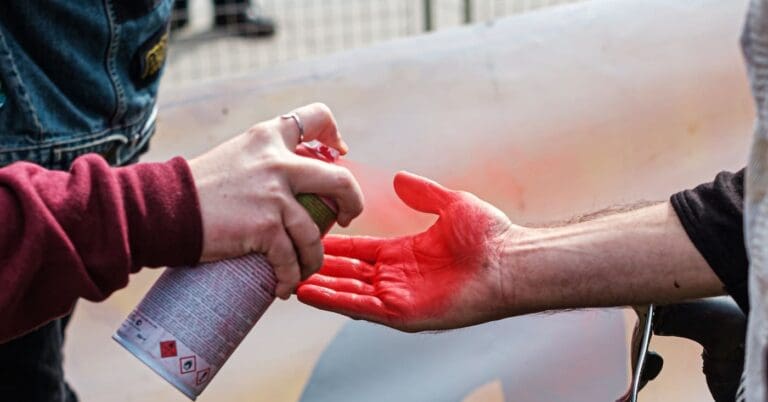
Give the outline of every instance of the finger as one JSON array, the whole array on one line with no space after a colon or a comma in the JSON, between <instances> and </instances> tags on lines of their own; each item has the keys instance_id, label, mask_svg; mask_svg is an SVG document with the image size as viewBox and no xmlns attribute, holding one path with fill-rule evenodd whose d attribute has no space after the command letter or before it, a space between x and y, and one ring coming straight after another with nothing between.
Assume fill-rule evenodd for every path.
<instances>
[{"instance_id":1,"label":"finger","mask_svg":"<svg viewBox=\"0 0 768 402\"><path fill-rule=\"evenodd\" d=\"M289 201L284 207L282 219L287 233L290 238L297 253L301 269L301 279L305 279L320 269L323 262L323 247L321 241L321 236L319 228L313 221L308 212L297 202L293 201Z\"/></svg>"},{"instance_id":2,"label":"finger","mask_svg":"<svg viewBox=\"0 0 768 402\"><path fill-rule=\"evenodd\" d=\"M394 179L394 188L397 194L402 201L413 209L426 213L439 214L443 206L447 204L456 197L454 192L431 180L408 172L401 171L397 173Z\"/></svg>"},{"instance_id":3,"label":"finger","mask_svg":"<svg viewBox=\"0 0 768 402\"><path fill-rule=\"evenodd\" d=\"M302 282L300 286L309 285L314 285L325 288L331 289L338 292L343 292L352 293L360 295L374 295L375 291L374 286L359 280L350 278L343 278L328 276L321 274L315 274L303 282Z\"/></svg>"},{"instance_id":4,"label":"finger","mask_svg":"<svg viewBox=\"0 0 768 402\"><path fill-rule=\"evenodd\" d=\"M297 292L298 299L304 303L323 310L335 312L353 317L386 324L388 315L387 310L381 300L373 296L353 294L355 293L339 292L327 288L309 284L300 286Z\"/></svg>"},{"instance_id":5,"label":"finger","mask_svg":"<svg viewBox=\"0 0 768 402\"><path fill-rule=\"evenodd\" d=\"M318 273L323 275L341 278L349 278L359 280L368 283L372 283L375 272L374 266L360 260L330 255L325 255L322 267Z\"/></svg>"},{"instance_id":6,"label":"finger","mask_svg":"<svg viewBox=\"0 0 768 402\"><path fill-rule=\"evenodd\" d=\"M377 259L379 252L386 242L386 239L373 237L362 236L329 235L323 241L326 255L331 255L356 259L370 263L374 263Z\"/></svg>"},{"instance_id":7,"label":"finger","mask_svg":"<svg viewBox=\"0 0 768 402\"><path fill-rule=\"evenodd\" d=\"M337 222L342 226L348 226L350 222L363 211L363 196L359 185L350 172L346 168L312 159L297 156L288 172L290 185L295 194L304 193L323 195L333 200L338 206Z\"/></svg>"},{"instance_id":8,"label":"finger","mask_svg":"<svg viewBox=\"0 0 768 402\"><path fill-rule=\"evenodd\" d=\"M267 259L273 268L278 282L275 292L276 296L285 299L289 298L292 291L298 284L300 280L300 270L295 250L291 241L285 230L279 230L273 239L266 254Z\"/></svg>"},{"instance_id":9,"label":"finger","mask_svg":"<svg viewBox=\"0 0 768 402\"><path fill-rule=\"evenodd\" d=\"M328 146L315 143L311 145L306 143L303 143L298 145L294 151L294 153L300 156L312 158L328 163L336 163L339 159L339 152Z\"/></svg>"},{"instance_id":10,"label":"finger","mask_svg":"<svg viewBox=\"0 0 768 402\"><path fill-rule=\"evenodd\" d=\"M347 145L342 139L335 119L329 107L321 103L313 103L296 109L291 112L297 115L303 126L303 139L305 142L316 140L337 150L343 155L347 153L349 149ZM286 128L284 138L289 149L294 149L299 142L300 132L297 122L292 119L281 119L281 125ZM287 128L287 123L293 126Z\"/></svg>"}]
</instances>

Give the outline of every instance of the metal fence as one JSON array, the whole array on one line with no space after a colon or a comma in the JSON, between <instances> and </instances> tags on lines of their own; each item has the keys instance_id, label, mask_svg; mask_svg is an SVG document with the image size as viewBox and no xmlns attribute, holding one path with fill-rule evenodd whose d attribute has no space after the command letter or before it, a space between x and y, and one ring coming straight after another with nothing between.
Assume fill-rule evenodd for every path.
<instances>
[{"instance_id":1,"label":"metal fence","mask_svg":"<svg viewBox=\"0 0 768 402\"><path fill-rule=\"evenodd\" d=\"M305 59L342 50L365 46L378 42L469 23L483 21L549 6L586 0L258 0L249 5L242 0L186 0L190 2L185 9L176 8L174 19L187 24L173 32L170 56L163 89L176 88L212 79L244 74L265 67L285 62ZM276 27L274 35L247 35L247 30L240 30L245 21L237 18L247 12L272 21Z\"/></svg>"}]
</instances>

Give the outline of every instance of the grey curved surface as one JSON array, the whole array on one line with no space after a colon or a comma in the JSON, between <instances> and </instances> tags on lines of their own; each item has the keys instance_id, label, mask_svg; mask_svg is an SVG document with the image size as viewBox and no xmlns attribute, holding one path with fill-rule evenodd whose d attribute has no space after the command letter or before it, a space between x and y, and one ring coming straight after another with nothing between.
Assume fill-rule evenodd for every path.
<instances>
[{"instance_id":1,"label":"grey curved surface","mask_svg":"<svg viewBox=\"0 0 768 402\"><path fill-rule=\"evenodd\" d=\"M627 373L619 368L625 367L627 354L623 322L620 310L591 310L512 318L469 328L439 333L407 334L365 322L351 321L344 326L319 359L300 400L304 402L422 402L427 401L460 402L480 386L496 380L501 382L505 401L546 402L612 401L622 393L627 383Z\"/></svg>"}]
</instances>

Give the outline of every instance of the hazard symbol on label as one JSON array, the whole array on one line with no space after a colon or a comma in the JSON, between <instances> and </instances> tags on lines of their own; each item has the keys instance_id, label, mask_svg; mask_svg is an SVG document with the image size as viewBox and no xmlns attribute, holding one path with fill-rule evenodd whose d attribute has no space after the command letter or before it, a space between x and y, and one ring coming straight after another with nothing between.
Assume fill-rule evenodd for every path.
<instances>
[{"instance_id":1,"label":"hazard symbol on label","mask_svg":"<svg viewBox=\"0 0 768 402\"><path fill-rule=\"evenodd\" d=\"M196 356L188 356L187 357L183 357L179 359L180 374L183 374L193 372L196 370Z\"/></svg>"},{"instance_id":2,"label":"hazard symbol on label","mask_svg":"<svg viewBox=\"0 0 768 402\"><path fill-rule=\"evenodd\" d=\"M169 341L164 341L160 342L160 354L162 358L173 357L177 356L176 342L172 340L167 340Z\"/></svg>"},{"instance_id":3,"label":"hazard symbol on label","mask_svg":"<svg viewBox=\"0 0 768 402\"><path fill-rule=\"evenodd\" d=\"M204 383L209 379L210 369L211 368L207 368L196 373L196 385L200 385Z\"/></svg>"}]
</instances>

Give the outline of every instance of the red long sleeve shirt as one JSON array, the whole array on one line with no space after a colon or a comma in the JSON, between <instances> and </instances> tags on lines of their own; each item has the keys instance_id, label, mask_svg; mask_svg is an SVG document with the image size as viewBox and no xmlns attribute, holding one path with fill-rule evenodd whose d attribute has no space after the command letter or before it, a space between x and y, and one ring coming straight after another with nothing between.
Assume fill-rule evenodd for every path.
<instances>
[{"instance_id":1,"label":"red long sleeve shirt","mask_svg":"<svg viewBox=\"0 0 768 402\"><path fill-rule=\"evenodd\" d=\"M141 164L123 168L110 168L99 156L87 155L76 160L69 172L50 171L29 163L16 163L0 170L0 343L18 336L70 311L78 297L99 302L127 284L129 274L145 266L185 265L198 263L202 248L202 218L193 179L187 163L180 157L164 163Z\"/></svg>"}]
</instances>

